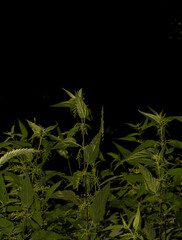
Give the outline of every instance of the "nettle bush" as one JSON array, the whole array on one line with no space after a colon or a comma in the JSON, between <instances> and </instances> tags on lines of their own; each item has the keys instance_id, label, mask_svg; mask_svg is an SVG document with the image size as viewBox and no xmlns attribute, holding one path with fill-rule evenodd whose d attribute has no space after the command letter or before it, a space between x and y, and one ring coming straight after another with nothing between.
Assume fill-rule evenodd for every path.
<instances>
[{"instance_id":1,"label":"nettle bush","mask_svg":"<svg viewBox=\"0 0 182 240\"><path fill-rule=\"evenodd\" d=\"M0 145L0 239L6 240L22 240L26 239L37 240L57 240L61 239L90 240L135 239L171 239L176 240L182 238L182 159L181 155L182 141L171 139L166 127L173 121L182 122L182 117L167 117L162 112L158 114L153 109L150 113L140 112L145 120L139 124L128 124L133 131L129 135L114 140L113 145L110 149L116 150L108 152L101 152L104 141L104 116L103 109L101 109L101 121L100 126L93 126L97 129L97 133L94 137L90 126L92 119L91 112L85 104L82 89L73 94L65 90L70 99L57 104L51 107L68 107L77 121L69 130L62 132L58 124L44 128L35 122L27 121L24 125L19 119L16 125L12 126L11 131L6 133L7 137ZM58 165L62 164L61 172L55 169L49 169L49 164L53 159ZM65 161L68 167L69 171L65 171Z\"/></svg>"}]
</instances>

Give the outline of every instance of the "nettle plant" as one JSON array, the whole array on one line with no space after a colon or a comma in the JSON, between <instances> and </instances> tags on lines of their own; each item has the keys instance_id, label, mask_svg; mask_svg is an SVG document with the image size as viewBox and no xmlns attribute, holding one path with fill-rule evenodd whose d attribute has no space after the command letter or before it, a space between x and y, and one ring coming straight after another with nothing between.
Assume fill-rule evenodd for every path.
<instances>
[{"instance_id":1,"label":"nettle plant","mask_svg":"<svg viewBox=\"0 0 182 240\"><path fill-rule=\"evenodd\" d=\"M182 179L181 156L182 142L170 138L166 128L174 120L182 122L182 117L167 117L162 112L158 113L151 109L151 113L140 112L145 119L141 124L127 124L134 130L131 134L114 140L113 145L107 147L115 150L105 153L100 150L104 144L104 118L103 107L101 111L101 125L93 127L98 130L96 136L90 136L92 132L91 126L92 118L91 112L86 105L82 89L73 94L65 89L70 99L52 106L52 107L68 107L77 122L68 131L62 132L58 124L44 128L35 122L27 120L27 127L18 119L18 126L13 125L10 132L5 133L8 137L0 145L1 154L0 163L0 239L15 239L20 240L24 239L39 240L79 239L86 240L136 239L145 239L149 240L156 239L182 239L182 209L181 205L182 199ZM57 170L57 166L49 168L52 160L61 166L61 171ZM65 162L68 167L66 171Z\"/></svg>"},{"instance_id":2,"label":"nettle plant","mask_svg":"<svg viewBox=\"0 0 182 240\"><path fill-rule=\"evenodd\" d=\"M101 190L97 170L97 165L103 158L99 148L103 133L103 109L102 111L101 124L95 137L87 144L85 139L89 126L86 121L91 119L91 113L84 102L81 88L75 95L65 90L71 98L67 101L55 105L52 107L69 107L75 118L77 117L81 120L68 131L62 133L58 124L44 128L34 122L26 120L34 135L28 137L28 130L20 120L18 121L20 133L15 132L15 126L12 127L10 132L6 133L8 137L5 141L0 144L1 152L3 155L0 159L1 168L0 177L0 185L1 189L0 198L0 239L56 239L96 239L97 233L96 225L102 220L105 212L106 201L109 194L109 183ZM53 151L57 153L56 158L66 159L69 167L70 174L66 174L55 170L47 170L43 168L51 157ZM78 169L73 169L70 162L74 158L73 167L77 161ZM74 137L78 134L82 136L79 144ZM51 132L56 131L56 135Z\"/></svg>"},{"instance_id":3,"label":"nettle plant","mask_svg":"<svg viewBox=\"0 0 182 240\"><path fill-rule=\"evenodd\" d=\"M175 120L182 122L182 117L167 117L162 112L159 114L155 111L151 109L152 113L147 113L139 111L146 119L142 124L128 124L134 131L134 132L117 140L137 143L139 145L132 151L131 151L117 143L114 143L120 154L117 154L112 152L108 153L114 160L114 169L118 174L113 177L116 186L122 186L114 194L115 198L110 202L111 206L117 209L121 209L121 213L122 225L112 225L107 228L113 231L114 236L120 236L116 239L165 239L181 239L182 235L182 210L181 206L182 194L182 170L181 166L182 160L179 151L182 147L182 142L177 140L167 139L167 132L166 128L169 123ZM151 129L157 132L152 139L146 138L147 134Z\"/></svg>"}]
</instances>

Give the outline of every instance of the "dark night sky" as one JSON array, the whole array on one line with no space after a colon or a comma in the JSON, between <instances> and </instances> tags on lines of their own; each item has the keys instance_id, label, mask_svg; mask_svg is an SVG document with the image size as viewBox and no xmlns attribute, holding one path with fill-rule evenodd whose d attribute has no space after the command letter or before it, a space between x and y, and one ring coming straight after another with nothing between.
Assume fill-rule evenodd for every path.
<instances>
[{"instance_id":1,"label":"dark night sky","mask_svg":"<svg viewBox=\"0 0 182 240\"><path fill-rule=\"evenodd\" d=\"M182 115L181 100L181 64L178 55L180 56L180 41L169 41L173 30L170 23L175 16L180 16L174 5L172 10L170 4L146 5L129 3L122 6L106 5L93 6L88 4L84 6L70 5L66 7L40 8L32 12L24 11L12 18L3 18L4 26L2 30L3 42L1 49L1 90L0 94L1 110L1 122L6 126L18 117L31 119L35 116L39 118L41 122L53 124L55 120L60 119L59 112L48 107L50 105L66 99L66 96L61 89L63 87L71 91L82 87L88 98L87 102L93 109L100 108L104 103L106 116L111 125L116 126L123 122L137 120L137 108L146 110L148 105L160 111L163 107L167 113L172 114Z\"/></svg>"}]
</instances>

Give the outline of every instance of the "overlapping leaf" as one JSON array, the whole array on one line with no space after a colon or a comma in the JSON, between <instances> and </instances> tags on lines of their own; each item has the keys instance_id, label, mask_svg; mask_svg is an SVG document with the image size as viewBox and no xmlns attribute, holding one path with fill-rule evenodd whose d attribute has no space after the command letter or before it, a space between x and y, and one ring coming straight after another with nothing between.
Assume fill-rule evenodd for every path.
<instances>
[{"instance_id":1,"label":"overlapping leaf","mask_svg":"<svg viewBox=\"0 0 182 240\"><path fill-rule=\"evenodd\" d=\"M151 172L146 168L143 166L139 164L138 163L139 168L144 179L145 183L146 190L153 193L154 194L158 193L158 192L160 188L160 184L159 180L152 176Z\"/></svg>"},{"instance_id":2,"label":"overlapping leaf","mask_svg":"<svg viewBox=\"0 0 182 240\"><path fill-rule=\"evenodd\" d=\"M31 183L30 184L30 179L28 175L27 174L23 180L22 178L21 185L21 189L19 194L21 199L22 204L28 207L30 207L33 202L33 197L34 193Z\"/></svg>"},{"instance_id":3,"label":"overlapping leaf","mask_svg":"<svg viewBox=\"0 0 182 240\"><path fill-rule=\"evenodd\" d=\"M73 113L75 117L77 113L81 119L88 119L89 117L89 112L90 112L85 103L83 99L82 89L81 89L74 94L76 95L74 95L70 92L67 90L63 89L70 97L71 98L67 101L65 101L55 104L56 105L52 105L52 107L65 107L70 108L70 109Z\"/></svg>"},{"instance_id":4,"label":"overlapping leaf","mask_svg":"<svg viewBox=\"0 0 182 240\"><path fill-rule=\"evenodd\" d=\"M108 183L108 184L104 186L96 196L90 208L90 215L94 223L97 224L103 219L105 212L106 208L106 204L110 191L110 183Z\"/></svg>"},{"instance_id":5,"label":"overlapping leaf","mask_svg":"<svg viewBox=\"0 0 182 240\"><path fill-rule=\"evenodd\" d=\"M99 132L93 139L90 143L90 144L85 147L84 155L85 159L85 161L89 164L94 164L99 154L99 149L101 138L101 133L99 130Z\"/></svg>"}]
</instances>

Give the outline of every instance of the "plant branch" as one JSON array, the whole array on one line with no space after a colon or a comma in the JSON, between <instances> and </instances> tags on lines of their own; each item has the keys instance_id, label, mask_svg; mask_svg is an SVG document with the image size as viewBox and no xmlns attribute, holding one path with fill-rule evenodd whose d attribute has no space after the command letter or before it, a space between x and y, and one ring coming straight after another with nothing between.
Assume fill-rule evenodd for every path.
<instances>
[{"instance_id":1,"label":"plant branch","mask_svg":"<svg viewBox=\"0 0 182 240\"><path fill-rule=\"evenodd\" d=\"M164 157L165 141L165 129L163 125L162 124L160 131L161 149L162 153L161 155L162 165L164 162ZM160 197L160 214L163 218L164 222L164 240L167 240L167 228L166 230L167 220L165 214L162 213L162 192L161 190ZM164 200L166 203L166 181L164 178ZM162 239L162 226L161 224L160 231L160 239ZM161 176L160 169L159 169L158 168L159 174L160 182L161 180ZM160 165L159 167L160 168Z\"/></svg>"},{"instance_id":2,"label":"plant branch","mask_svg":"<svg viewBox=\"0 0 182 240\"><path fill-rule=\"evenodd\" d=\"M85 157L85 132L84 127L85 123L85 119L82 118L81 121L82 138L82 142L83 154L84 170L84 187L85 195L86 209L85 207L86 215L86 226L87 236L87 240L90 240L90 237L88 232L89 226L88 222L89 224L88 208L88 201L87 186L87 169Z\"/></svg>"}]
</instances>

